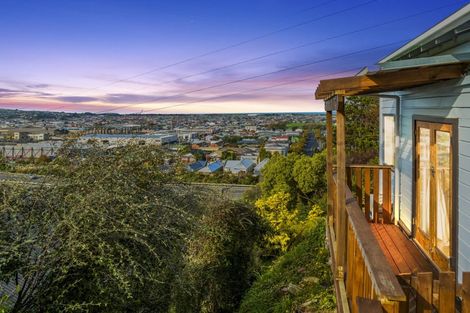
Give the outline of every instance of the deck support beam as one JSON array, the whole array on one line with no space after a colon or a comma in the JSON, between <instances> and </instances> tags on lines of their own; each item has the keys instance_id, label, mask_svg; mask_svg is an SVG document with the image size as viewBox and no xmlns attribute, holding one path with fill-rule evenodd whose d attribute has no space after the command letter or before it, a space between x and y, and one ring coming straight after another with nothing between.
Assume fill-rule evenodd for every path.
<instances>
[{"instance_id":1,"label":"deck support beam","mask_svg":"<svg viewBox=\"0 0 470 313\"><path fill-rule=\"evenodd\" d=\"M332 111L326 111L326 137L327 159L327 186L328 192L327 205L328 221L330 225L333 225L334 215L334 198L333 191L334 193L333 178L333 130Z\"/></svg>"},{"instance_id":2,"label":"deck support beam","mask_svg":"<svg viewBox=\"0 0 470 313\"><path fill-rule=\"evenodd\" d=\"M336 227L337 261L337 276L341 278L344 276L344 271L346 263L347 228L346 213L346 162L345 139L345 115L344 96L335 96L337 105L336 118L336 142L337 182L336 205Z\"/></svg>"}]
</instances>

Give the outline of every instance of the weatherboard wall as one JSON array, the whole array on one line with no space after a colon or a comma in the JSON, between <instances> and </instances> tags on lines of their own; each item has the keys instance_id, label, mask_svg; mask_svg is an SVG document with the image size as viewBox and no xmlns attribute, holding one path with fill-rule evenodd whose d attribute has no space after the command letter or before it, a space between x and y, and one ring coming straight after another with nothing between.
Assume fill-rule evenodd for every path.
<instances>
[{"instance_id":1,"label":"weatherboard wall","mask_svg":"<svg viewBox=\"0 0 470 313\"><path fill-rule=\"evenodd\" d=\"M398 94L401 98L399 125L399 135L397 142L395 179L397 183L396 187L395 208L398 212L400 221L410 230L412 226L412 209L414 200L412 179L413 179L413 139L414 133L413 116L423 116L458 119L458 129L453 129L458 137L458 169L454 169L454 173L458 174L458 181L457 192L457 207L457 263L459 280L461 280L462 271L470 271L470 75L461 79L443 82L402 92ZM384 113L393 114L395 102L393 99L381 99L381 123ZM384 145L381 140L381 151Z\"/></svg>"}]
</instances>

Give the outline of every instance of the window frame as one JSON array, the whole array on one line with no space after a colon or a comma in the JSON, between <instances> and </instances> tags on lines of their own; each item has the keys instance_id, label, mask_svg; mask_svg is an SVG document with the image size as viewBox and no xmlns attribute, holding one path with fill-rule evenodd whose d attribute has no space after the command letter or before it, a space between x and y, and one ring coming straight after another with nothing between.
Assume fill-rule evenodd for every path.
<instances>
[{"instance_id":1,"label":"window frame","mask_svg":"<svg viewBox=\"0 0 470 313\"><path fill-rule=\"evenodd\" d=\"M451 218L452 218L450 235L452 239L451 246L452 252L449 259L450 270L454 271L457 269L458 259L458 187L459 166L458 157L459 153L458 144L458 118L446 118L430 116L414 115L412 117L412 224L411 237L415 240L416 236L417 200L416 202L417 193L417 177L416 173L418 164L417 163L416 151L417 137L417 126L418 122L429 123L447 124L451 126L452 131L451 142L451 165L453 170L451 179L452 189L451 196L452 200L451 211ZM438 253L441 253L438 248ZM427 251L424 252L428 255Z\"/></svg>"}]
</instances>

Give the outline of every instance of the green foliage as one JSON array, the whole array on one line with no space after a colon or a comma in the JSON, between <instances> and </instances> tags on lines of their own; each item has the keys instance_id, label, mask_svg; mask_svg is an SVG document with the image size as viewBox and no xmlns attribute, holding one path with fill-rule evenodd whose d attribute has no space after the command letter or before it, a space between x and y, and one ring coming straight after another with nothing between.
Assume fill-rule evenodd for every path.
<instances>
[{"instance_id":1,"label":"green foliage","mask_svg":"<svg viewBox=\"0 0 470 313\"><path fill-rule=\"evenodd\" d=\"M346 136L345 140L347 157L347 162L351 164L361 164L374 163L374 160L377 160L379 147L379 107L378 98L374 97L362 97L356 96L347 98L345 109L346 123Z\"/></svg>"},{"instance_id":2,"label":"green foliage","mask_svg":"<svg viewBox=\"0 0 470 313\"><path fill-rule=\"evenodd\" d=\"M243 293L252 261L251 254L261 231L257 217L245 206L238 206L221 198L211 198L189 186L175 181L173 172L163 171L162 152L155 146L128 146L111 150L91 149L84 157L72 149L56 160L55 165L60 165L61 176L36 186L6 183L0 185L0 282L18 281L18 295L13 312L165 312L187 304L173 301L180 290L210 285L211 289L204 294L189 295L188 303L202 303L205 308L221 308L218 297L226 297L228 307L235 307L236 299ZM179 276L191 277L186 286L182 285ZM234 272L224 273L230 264L234 265ZM244 278L243 283L234 281L236 274ZM226 289L234 294L232 299L227 298ZM212 275L194 275L206 271ZM238 244L235 238L246 238ZM197 253L201 251L212 252L207 255Z\"/></svg>"},{"instance_id":3,"label":"green foliage","mask_svg":"<svg viewBox=\"0 0 470 313\"><path fill-rule=\"evenodd\" d=\"M267 196L281 191L292 195L294 200L299 196L303 197L307 201L314 196L321 196L326 190L326 178L325 174L326 164L326 152L315 154L311 157L305 155L301 156L295 154L291 154L286 157L275 154L262 171L263 177L260 186L263 196Z\"/></svg>"},{"instance_id":4,"label":"green foliage","mask_svg":"<svg viewBox=\"0 0 470 313\"><path fill-rule=\"evenodd\" d=\"M235 151L231 150L227 150L222 152L222 159L225 160L236 160L237 158Z\"/></svg>"},{"instance_id":5,"label":"green foliage","mask_svg":"<svg viewBox=\"0 0 470 313\"><path fill-rule=\"evenodd\" d=\"M326 161L326 154L324 152L316 154L312 157L291 154L286 157L278 155L273 156L263 170L263 178L259 185L261 192L261 196L255 203L259 213L268 223L272 227L273 232L266 236L267 241L266 248L270 253L278 251L284 252L291 242L304 228L304 221L316 203L319 202L326 189L326 179L325 175Z\"/></svg>"},{"instance_id":6,"label":"green foliage","mask_svg":"<svg viewBox=\"0 0 470 313\"><path fill-rule=\"evenodd\" d=\"M292 195L296 194L295 182L292 173L295 162L299 157L295 154L291 154L286 157L278 154L274 154L266 166L262 169L262 176L263 178L260 184L261 191L263 196L269 196L278 192L288 193Z\"/></svg>"},{"instance_id":7,"label":"green foliage","mask_svg":"<svg viewBox=\"0 0 470 313\"><path fill-rule=\"evenodd\" d=\"M214 313L219 312L234 312L240 303L243 293L249 286L252 279L252 268L256 260L253 252L257 242L261 239L264 229L258 216L253 209L245 204L237 203L227 203L223 207L212 204L219 202L213 198L207 205L206 209L201 219L201 226L191 236L183 272L178 278L180 288L175 301L175 311L183 313L200 312Z\"/></svg>"},{"instance_id":8,"label":"green foliage","mask_svg":"<svg viewBox=\"0 0 470 313\"><path fill-rule=\"evenodd\" d=\"M325 246L325 222L323 218L317 218L305 233L302 239L285 254L274 261L254 284L244 298L239 309L239 313L279 313L302 312L335 312L335 302L333 293L331 272L328 263L329 254Z\"/></svg>"},{"instance_id":9,"label":"green foliage","mask_svg":"<svg viewBox=\"0 0 470 313\"><path fill-rule=\"evenodd\" d=\"M309 157L304 155L297 159L294 165L293 170L293 176L296 183L300 192L306 195L314 195L321 196L326 190L326 175L325 171L326 163L326 152L318 153L313 156L314 157Z\"/></svg>"},{"instance_id":10,"label":"green foliage","mask_svg":"<svg viewBox=\"0 0 470 313\"><path fill-rule=\"evenodd\" d=\"M308 124L307 123L297 122L293 122L289 123L285 126L289 129L293 129L292 130L305 128Z\"/></svg>"},{"instance_id":11,"label":"green foliage","mask_svg":"<svg viewBox=\"0 0 470 313\"><path fill-rule=\"evenodd\" d=\"M270 152L266 151L265 147L264 146L264 145L260 147L259 156L259 160L260 162L265 159L267 158L271 158L271 156L272 156Z\"/></svg>"},{"instance_id":12,"label":"green foliage","mask_svg":"<svg viewBox=\"0 0 470 313\"><path fill-rule=\"evenodd\" d=\"M194 172L188 172L182 169L178 174L178 178L186 182L216 183L234 184L253 185L258 183L258 178L249 173L241 173L237 175L228 172L220 171L210 174L211 175Z\"/></svg>"},{"instance_id":13,"label":"green foliage","mask_svg":"<svg viewBox=\"0 0 470 313\"><path fill-rule=\"evenodd\" d=\"M238 136L225 136L223 139L224 143L231 144L236 144L242 140L242 137Z\"/></svg>"},{"instance_id":14,"label":"green foliage","mask_svg":"<svg viewBox=\"0 0 470 313\"><path fill-rule=\"evenodd\" d=\"M299 137L297 141L290 145L289 152L292 153L302 154L304 153L304 149L307 142L308 137L310 132L309 130L305 130L302 134L303 135Z\"/></svg>"},{"instance_id":15,"label":"green foliage","mask_svg":"<svg viewBox=\"0 0 470 313\"><path fill-rule=\"evenodd\" d=\"M270 224L273 229L273 234L268 235L267 238L268 246L274 250L278 250L285 252L291 239L295 237L300 231L301 227L299 219L299 212L295 209L289 209L289 204L291 201L291 195L284 192L278 192L266 198L262 198L256 201L255 205L261 217L262 217Z\"/></svg>"},{"instance_id":16,"label":"green foliage","mask_svg":"<svg viewBox=\"0 0 470 313\"><path fill-rule=\"evenodd\" d=\"M277 121L279 122L274 122L268 125L267 126L268 129L275 130L286 130L287 128L288 122L286 121Z\"/></svg>"}]
</instances>

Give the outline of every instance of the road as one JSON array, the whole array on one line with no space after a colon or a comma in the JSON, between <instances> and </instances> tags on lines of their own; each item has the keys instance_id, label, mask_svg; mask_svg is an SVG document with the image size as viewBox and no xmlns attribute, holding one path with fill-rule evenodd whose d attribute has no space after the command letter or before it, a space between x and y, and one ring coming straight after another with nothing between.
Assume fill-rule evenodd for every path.
<instances>
[{"instance_id":1,"label":"road","mask_svg":"<svg viewBox=\"0 0 470 313\"><path fill-rule=\"evenodd\" d=\"M318 144L314 135L313 130L309 130L307 141L304 148L304 153L309 156L313 156L313 155L316 150L318 146Z\"/></svg>"}]
</instances>

